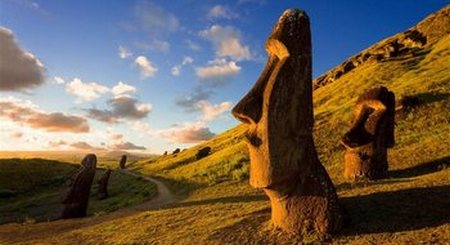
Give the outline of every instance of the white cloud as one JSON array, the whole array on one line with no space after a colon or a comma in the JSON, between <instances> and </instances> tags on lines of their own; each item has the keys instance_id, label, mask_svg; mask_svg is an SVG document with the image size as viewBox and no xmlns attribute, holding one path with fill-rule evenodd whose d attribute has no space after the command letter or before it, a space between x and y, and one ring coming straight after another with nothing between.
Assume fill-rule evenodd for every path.
<instances>
[{"instance_id":1,"label":"white cloud","mask_svg":"<svg viewBox=\"0 0 450 245\"><path fill-rule=\"evenodd\" d=\"M108 101L108 105L111 109L97 109L95 108L87 109L88 117L92 118L99 121L110 123L115 123L122 122L123 119L136 120L141 119L145 117L150 113L152 109L152 105L147 103L143 103L127 95L121 95L113 98Z\"/></svg>"},{"instance_id":2,"label":"white cloud","mask_svg":"<svg viewBox=\"0 0 450 245\"><path fill-rule=\"evenodd\" d=\"M197 105L198 109L202 112L203 116L203 118L202 119L206 121L210 121L215 119L225 112L229 110L231 106L231 102L223 102L219 104L212 104L206 100L202 100L197 103Z\"/></svg>"},{"instance_id":3,"label":"white cloud","mask_svg":"<svg viewBox=\"0 0 450 245\"><path fill-rule=\"evenodd\" d=\"M229 61L229 62L224 59L216 59L218 60L211 61L209 62L210 66L200 67L196 69L196 73L198 77L203 79L216 78L227 77L233 75L235 75L239 73L241 69L234 61Z\"/></svg>"},{"instance_id":4,"label":"white cloud","mask_svg":"<svg viewBox=\"0 0 450 245\"><path fill-rule=\"evenodd\" d=\"M185 56L183 59L181 64L173 66L171 69L171 74L174 76L179 76L181 73L182 67L193 63L194 61L194 59L193 58L189 56Z\"/></svg>"},{"instance_id":5,"label":"white cloud","mask_svg":"<svg viewBox=\"0 0 450 245\"><path fill-rule=\"evenodd\" d=\"M90 130L87 120L83 117L57 112L46 112L39 109L36 105L29 101L24 101L11 97L0 98L0 117L7 119L20 125L25 125L30 128L37 129L49 132L60 132L83 133L89 132ZM3 123L6 120L2 120Z\"/></svg>"},{"instance_id":6,"label":"white cloud","mask_svg":"<svg viewBox=\"0 0 450 245\"><path fill-rule=\"evenodd\" d=\"M52 79L54 79L54 83L60 85L65 84L65 80L63 78L56 76Z\"/></svg>"},{"instance_id":7,"label":"white cloud","mask_svg":"<svg viewBox=\"0 0 450 245\"><path fill-rule=\"evenodd\" d=\"M156 131L155 135L174 143L196 143L208 140L215 136L210 130L204 122L196 122L192 123L184 123L180 125L176 125L168 129Z\"/></svg>"},{"instance_id":8,"label":"white cloud","mask_svg":"<svg viewBox=\"0 0 450 245\"><path fill-rule=\"evenodd\" d=\"M121 59L125 59L131 56L132 54L128 49L122 46L119 46L118 49L118 54Z\"/></svg>"},{"instance_id":9,"label":"white cloud","mask_svg":"<svg viewBox=\"0 0 450 245\"><path fill-rule=\"evenodd\" d=\"M193 58L189 56L186 56L183 58L182 65L186 65L191 64L195 61L194 60Z\"/></svg>"},{"instance_id":10,"label":"white cloud","mask_svg":"<svg viewBox=\"0 0 450 245\"><path fill-rule=\"evenodd\" d=\"M21 91L39 86L44 83L45 73L45 67L34 55L22 49L14 38L13 32L9 29L0 26L0 58L2 62L0 62L0 91Z\"/></svg>"},{"instance_id":11,"label":"white cloud","mask_svg":"<svg viewBox=\"0 0 450 245\"><path fill-rule=\"evenodd\" d=\"M213 19L217 19L221 18L228 19L237 18L238 16L237 14L232 12L228 7L221 5L214 5L208 12L207 17Z\"/></svg>"},{"instance_id":12,"label":"white cloud","mask_svg":"<svg viewBox=\"0 0 450 245\"><path fill-rule=\"evenodd\" d=\"M135 87L128 84L122 83L124 82L119 81L117 85L114 86L111 90L111 91L115 97L116 96L122 95L128 93L136 93L136 89Z\"/></svg>"},{"instance_id":13,"label":"white cloud","mask_svg":"<svg viewBox=\"0 0 450 245\"><path fill-rule=\"evenodd\" d=\"M110 90L109 88L100 84L94 82L86 83L81 80L78 78L74 78L71 82L67 83L65 88L67 92L77 97L77 99L76 103L80 103L84 101L90 101L94 100L98 98L103 94L109 92Z\"/></svg>"},{"instance_id":14,"label":"white cloud","mask_svg":"<svg viewBox=\"0 0 450 245\"><path fill-rule=\"evenodd\" d=\"M214 45L216 49L216 55L219 57L229 57L235 60L248 60L252 58L252 56L249 47L242 44L240 38L240 32L236 29L230 26L213 25L208 29L199 32L201 36L211 41Z\"/></svg>"},{"instance_id":15,"label":"white cloud","mask_svg":"<svg viewBox=\"0 0 450 245\"><path fill-rule=\"evenodd\" d=\"M171 74L175 76L179 76L181 71L181 66L177 65L178 66L173 66L171 69Z\"/></svg>"},{"instance_id":16,"label":"white cloud","mask_svg":"<svg viewBox=\"0 0 450 245\"><path fill-rule=\"evenodd\" d=\"M152 62L149 60L144 56L138 56L135 60L135 62L139 67L141 70L141 76L144 78L151 77L155 76L155 75L158 70L157 68L153 66Z\"/></svg>"}]
</instances>

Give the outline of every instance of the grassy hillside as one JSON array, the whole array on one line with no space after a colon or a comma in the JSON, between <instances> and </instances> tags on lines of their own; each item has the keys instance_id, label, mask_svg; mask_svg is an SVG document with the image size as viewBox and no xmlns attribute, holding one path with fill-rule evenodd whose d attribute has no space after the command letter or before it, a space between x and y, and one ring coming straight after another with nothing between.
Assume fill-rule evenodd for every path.
<instances>
[{"instance_id":1,"label":"grassy hillside","mask_svg":"<svg viewBox=\"0 0 450 245\"><path fill-rule=\"evenodd\" d=\"M348 214L348 220L341 233L328 242L336 244L450 244L450 236L450 151L450 35L445 30L431 31L434 22L428 22L428 27L423 25L417 30L427 30L422 33L428 37L428 42L417 49L386 58L368 59L325 85L317 88L314 92L315 122L314 135L321 162L327 169L337 188L340 199ZM267 198L260 190L252 189L248 184L249 159L243 137L245 126L240 125L208 141L174 155L162 156L155 159L139 161L131 165L131 169L165 180L174 192L184 198L179 203L125 217L102 220L62 221L21 226L15 225L0 225L0 237L9 242L56 244L81 242L85 244L190 244L194 242L202 244L293 244L300 241L307 242L317 241L314 234L305 234L301 237L291 237L270 226L270 205ZM356 183L348 183L342 178L344 149L337 142L350 125L352 117L351 110L358 96L365 90L382 84L395 92L398 100L404 96L412 96L418 99L420 105L408 111L400 110L396 116L395 147L389 150L389 179ZM212 154L200 160L196 160L195 156L198 150L206 146L212 147ZM449 18L449 8L438 18Z\"/></svg>"},{"instance_id":2,"label":"grassy hillside","mask_svg":"<svg viewBox=\"0 0 450 245\"><path fill-rule=\"evenodd\" d=\"M65 181L68 177L77 172L79 165L72 164L64 162L39 159L0 159L0 223L15 222L33 222L45 220L51 220L59 218L63 207L61 203L66 189ZM110 177L109 190L110 197L104 200L98 200L97 195L97 182L103 173L105 169L99 169L96 174L92 188L88 212L90 214L101 215L131 205L135 205L152 198L157 194L155 185L128 175L113 171Z\"/></svg>"}]
</instances>

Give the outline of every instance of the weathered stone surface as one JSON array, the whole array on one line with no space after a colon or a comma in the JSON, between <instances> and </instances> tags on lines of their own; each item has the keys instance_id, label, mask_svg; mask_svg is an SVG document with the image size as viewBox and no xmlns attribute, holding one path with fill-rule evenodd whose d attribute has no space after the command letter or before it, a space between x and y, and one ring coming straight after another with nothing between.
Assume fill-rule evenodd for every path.
<instances>
[{"instance_id":1,"label":"weathered stone surface","mask_svg":"<svg viewBox=\"0 0 450 245\"><path fill-rule=\"evenodd\" d=\"M119 165L121 169L125 169L126 167L127 159L127 155L122 155L120 160Z\"/></svg>"},{"instance_id":2,"label":"weathered stone surface","mask_svg":"<svg viewBox=\"0 0 450 245\"><path fill-rule=\"evenodd\" d=\"M384 87L378 87L367 91L358 98L354 111L355 118L352 126L348 132L342 137L341 144L346 147L344 176L350 179L354 180L362 178L374 179L378 179L386 177L388 168L387 155L387 148L393 147L394 143L395 95Z\"/></svg>"},{"instance_id":3,"label":"weathered stone surface","mask_svg":"<svg viewBox=\"0 0 450 245\"><path fill-rule=\"evenodd\" d=\"M112 169L107 169L101 177L98 182L98 196L100 200L101 200L105 199L109 197L108 188L109 179L112 171L110 170Z\"/></svg>"},{"instance_id":4,"label":"weathered stone surface","mask_svg":"<svg viewBox=\"0 0 450 245\"><path fill-rule=\"evenodd\" d=\"M311 65L311 40L309 19L304 11L290 9L285 11L276 24L266 43L266 47L269 57L266 65L255 85L243 99L232 110L233 115L242 122L248 125L247 140L251 163L250 168L250 184L256 188L262 188L271 200L273 223L288 232L297 234L310 231L316 231L321 234L332 233L340 229L342 221L342 214L334 187L328 175L318 159L312 136L313 118Z\"/></svg>"},{"instance_id":5,"label":"weathered stone surface","mask_svg":"<svg viewBox=\"0 0 450 245\"><path fill-rule=\"evenodd\" d=\"M206 146L208 147L204 147L199 150L198 151L196 155L196 160L199 160L209 155L211 151L211 147Z\"/></svg>"},{"instance_id":6,"label":"weathered stone surface","mask_svg":"<svg viewBox=\"0 0 450 245\"><path fill-rule=\"evenodd\" d=\"M63 200L64 208L62 215L64 219L70 218L85 217L87 213L87 209L89 200L90 191L95 174L96 169L97 157L93 154L89 154L84 157L81 163L81 167L79 171L71 178L72 180L65 199Z\"/></svg>"}]
</instances>

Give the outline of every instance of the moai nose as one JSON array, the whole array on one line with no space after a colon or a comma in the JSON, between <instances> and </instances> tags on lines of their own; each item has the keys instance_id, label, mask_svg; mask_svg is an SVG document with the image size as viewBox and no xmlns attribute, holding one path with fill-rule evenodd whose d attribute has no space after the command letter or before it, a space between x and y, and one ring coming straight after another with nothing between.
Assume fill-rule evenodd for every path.
<instances>
[{"instance_id":1,"label":"moai nose","mask_svg":"<svg viewBox=\"0 0 450 245\"><path fill-rule=\"evenodd\" d=\"M250 93L242 99L232 110L232 113L234 117L243 123L248 124L254 124L258 123L261 117L262 109L262 95L250 94Z\"/></svg>"}]
</instances>

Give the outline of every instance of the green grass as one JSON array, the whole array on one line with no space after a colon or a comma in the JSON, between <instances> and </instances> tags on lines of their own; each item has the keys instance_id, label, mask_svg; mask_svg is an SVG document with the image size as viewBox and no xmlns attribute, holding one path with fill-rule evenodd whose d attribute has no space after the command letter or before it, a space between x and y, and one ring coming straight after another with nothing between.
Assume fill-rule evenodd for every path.
<instances>
[{"instance_id":1,"label":"green grass","mask_svg":"<svg viewBox=\"0 0 450 245\"><path fill-rule=\"evenodd\" d=\"M0 190L7 191L14 194L8 198L6 197L0 198L0 223L11 222L15 222L51 220L59 218L62 210L62 206L61 202L64 197L66 187L65 183L66 179L77 171L79 165L64 162L39 159L0 159ZM91 195L88 210L89 214L101 215L124 207L136 205L152 198L157 194L156 185L119 172L113 171L110 177L109 190L110 197L104 200L98 200L97 195L97 181L105 170L99 169L96 174L91 191Z\"/></svg>"}]
</instances>

